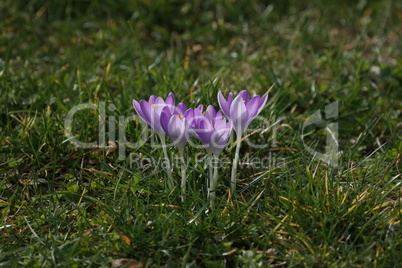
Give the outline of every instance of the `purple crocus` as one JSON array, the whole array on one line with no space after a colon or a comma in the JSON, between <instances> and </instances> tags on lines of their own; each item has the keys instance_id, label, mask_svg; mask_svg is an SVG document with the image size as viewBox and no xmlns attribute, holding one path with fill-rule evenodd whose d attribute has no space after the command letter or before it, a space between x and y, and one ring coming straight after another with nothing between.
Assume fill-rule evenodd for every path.
<instances>
[{"instance_id":1,"label":"purple crocus","mask_svg":"<svg viewBox=\"0 0 402 268\"><path fill-rule=\"evenodd\" d=\"M172 113L171 107L166 107L162 110L160 118L160 122L161 126L165 133L169 136L181 153L183 149L188 140L190 135L190 126L189 122L187 118L191 112L191 109L187 109L185 112L186 107L183 103L179 103Z\"/></svg>"},{"instance_id":2,"label":"purple crocus","mask_svg":"<svg viewBox=\"0 0 402 268\"><path fill-rule=\"evenodd\" d=\"M217 112L213 106L209 105L204 114L198 109L194 109L190 114L189 119L193 130L190 134L202 142L206 149L210 158L209 171L210 178L209 183L209 196L211 209L215 210L215 202L218 173L218 165L212 163L218 160L218 157L226 146L232 130L232 121L228 121L222 117L222 111Z\"/></svg>"},{"instance_id":3,"label":"purple crocus","mask_svg":"<svg viewBox=\"0 0 402 268\"><path fill-rule=\"evenodd\" d=\"M178 148L181 161L182 161L181 170L181 188L182 194L181 198L183 202L185 201L186 191L186 164L184 160L184 148L189 138L192 128L191 130L190 119L192 122L194 115L194 111L201 113L203 106L201 105L195 109L188 109L184 103L180 103L173 109L169 106L164 107L161 112L160 117L160 124L163 130L172 140L174 145Z\"/></svg>"},{"instance_id":4,"label":"purple crocus","mask_svg":"<svg viewBox=\"0 0 402 268\"><path fill-rule=\"evenodd\" d=\"M169 93L165 101L161 97L157 97L153 95L150 97L148 102L143 100L137 101L133 99L133 104L134 108L143 121L145 121L161 138L165 136L165 133L161 125L160 117L162 112L166 106L165 112L173 113L174 109L175 101L175 97L173 93Z\"/></svg>"},{"instance_id":5,"label":"purple crocus","mask_svg":"<svg viewBox=\"0 0 402 268\"><path fill-rule=\"evenodd\" d=\"M229 92L227 100L223 97L221 92L218 93L218 101L221 108L224 114L233 121L233 127L236 134L242 136L247 129L249 125L261 111L265 105L268 98L268 94L266 94L261 97L258 95L252 98L251 99L247 90L243 90L233 100L233 94Z\"/></svg>"},{"instance_id":6,"label":"purple crocus","mask_svg":"<svg viewBox=\"0 0 402 268\"><path fill-rule=\"evenodd\" d=\"M169 93L165 101L161 97L151 96L148 102L143 100L137 101L133 99L133 104L134 108L143 121L144 121L157 133L161 140L162 146L163 151L167 165L166 170L168 177L166 184L171 191L174 187L174 181L172 176L170 163L166 148L165 136L165 132L161 124L161 115L162 111L173 114L174 110L175 101L175 97L173 93Z\"/></svg>"},{"instance_id":7,"label":"purple crocus","mask_svg":"<svg viewBox=\"0 0 402 268\"><path fill-rule=\"evenodd\" d=\"M213 106L209 105L204 115L197 109L194 110L193 116L190 120L193 131L192 130L191 135L198 139L204 144L207 151L217 156L222 152L225 147L230 135L232 128L232 122L222 118L222 111L216 112Z\"/></svg>"},{"instance_id":8,"label":"purple crocus","mask_svg":"<svg viewBox=\"0 0 402 268\"><path fill-rule=\"evenodd\" d=\"M261 111L265 105L268 98L268 94L263 95L262 97L258 96L258 95L250 99L248 91L243 90L233 100L233 94L230 92L226 101L221 92L218 93L218 101L221 108L223 112L233 123L233 128L236 133L236 146L235 157L233 161L231 176L231 191L234 195L236 187L236 183L237 167L239 159L239 154L241 143L242 137L244 133L247 129L249 125Z\"/></svg>"}]
</instances>

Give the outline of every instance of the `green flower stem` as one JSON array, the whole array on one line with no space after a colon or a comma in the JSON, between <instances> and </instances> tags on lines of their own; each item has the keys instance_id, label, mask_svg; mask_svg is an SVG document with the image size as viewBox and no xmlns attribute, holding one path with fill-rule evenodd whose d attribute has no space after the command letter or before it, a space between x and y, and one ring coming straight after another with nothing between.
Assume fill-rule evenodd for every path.
<instances>
[{"instance_id":1,"label":"green flower stem","mask_svg":"<svg viewBox=\"0 0 402 268\"><path fill-rule=\"evenodd\" d=\"M236 183L237 167L239 159L239 154L241 143L241 139L242 139L241 135L237 135L237 142L235 154L235 157L233 161L231 176L231 192L232 196L233 196L236 190Z\"/></svg>"},{"instance_id":2,"label":"green flower stem","mask_svg":"<svg viewBox=\"0 0 402 268\"><path fill-rule=\"evenodd\" d=\"M181 199L183 203L185 201L186 191L186 164L184 160L184 150L179 150L179 156L181 160L182 164L181 169L181 189L182 195Z\"/></svg>"},{"instance_id":3,"label":"green flower stem","mask_svg":"<svg viewBox=\"0 0 402 268\"><path fill-rule=\"evenodd\" d=\"M213 170L212 161L213 157L212 159L212 154L210 153L208 153L209 163L209 175L210 181L212 180L213 176Z\"/></svg>"},{"instance_id":4,"label":"green flower stem","mask_svg":"<svg viewBox=\"0 0 402 268\"><path fill-rule=\"evenodd\" d=\"M212 210L215 210L216 204L215 206L216 191L218 172L218 162L217 164L218 157L217 157L214 155L211 159L211 167L213 163L214 165L214 171L210 181L210 205Z\"/></svg>"},{"instance_id":5,"label":"green flower stem","mask_svg":"<svg viewBox=\"0 0 402 268\"><path fill-rule=\"evenodd\" d=\"M161 137L162 146L167 166L166 171L168 176L168 180L166 182L167 188L168 186L169 190L173 190L174 186L174 182L173 177L171 171L171 166L169 158L167 151L165 139L163 136L163 138Z\"/></svg>"}]
</instances>

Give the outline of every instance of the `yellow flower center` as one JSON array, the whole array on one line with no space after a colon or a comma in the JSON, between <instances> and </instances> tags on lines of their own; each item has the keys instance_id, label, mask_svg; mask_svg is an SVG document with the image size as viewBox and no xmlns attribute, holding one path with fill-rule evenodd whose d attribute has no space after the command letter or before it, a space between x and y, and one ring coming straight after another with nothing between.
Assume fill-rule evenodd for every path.
<instances>
[{"instance_id":1,"label":"yellow flower center","mask_svg":"<svg viewBox=\"0 0 402 268\"><path fill-rule=\"evenodd\" d=\"M155 108L156 105L155 104L151 104L151 108Z\"/></svg>"}]
</instances>

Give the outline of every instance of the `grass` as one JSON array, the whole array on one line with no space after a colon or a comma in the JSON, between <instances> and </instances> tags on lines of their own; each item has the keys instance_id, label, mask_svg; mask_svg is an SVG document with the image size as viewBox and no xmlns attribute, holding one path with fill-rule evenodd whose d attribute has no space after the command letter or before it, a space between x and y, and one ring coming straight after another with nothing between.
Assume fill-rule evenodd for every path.
<instances>
[{"instance_id":1,"label":"grass","mask_svg":"<svg viewBox=\"0 0 402 268\"><path fill-rule=\"evenodd\" d=\"M109 267L120 258L142 267L396 267L401 263L401 180L402 42L402 4L392 0L326 3L322 1L274 1L269 5L256 1L139 1L67 1L57 4L47 1L6 1L0 2L1 23L0 46L0 265L8 267L24 266L33 267ZM261 115L265 118L252 124L253 129L270 129L249 136L251 142L269 146L258 150L243 142L238 173L238 194L229 200L230 163L235 150L229 148L223 152L217 196L217 210L209 211L205 183L209 175L203 164L204 151L188 146L186 153L189 157L187 201L181 204L179 187L171 193L164 189L164 173L155 164L162 156L162 152L151 145L158 139L144 128L131 105L132 99L146 99L152 94L165 97L172 90L178 99L192 106L211 104L218 108L216 93L244 90L264 94L273 84L268 103ZM339 124L339 165L333 168L314 158L306 149L306 145L321 152L325 149L326 132L319 126L310 126L304 131L311 133L301 140L302 126L309 116L336 100L340 102L339 116L331 120ZM85 142L99 142L99 120L105 120L105 144L91 149L75 148L65 134L65 119L70 110L85 102L96 108L81 110L75 114L71 130L78 140ZM117 138L123 133L129 143L106 143ZM179 165L175 165L173 176L180 181ZM174 148L169 148L172 158L178 155ZM118 126L125 121L124 133ZM138 144L142 137L148 141Z\"/></svg>"}]
</instances>

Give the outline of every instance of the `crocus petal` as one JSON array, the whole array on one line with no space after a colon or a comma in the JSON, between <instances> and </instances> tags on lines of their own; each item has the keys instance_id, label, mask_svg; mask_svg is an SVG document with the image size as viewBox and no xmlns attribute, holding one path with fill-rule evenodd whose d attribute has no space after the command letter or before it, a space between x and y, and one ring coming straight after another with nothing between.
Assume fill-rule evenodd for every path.
<instances>
[{"instance_id":1,"label":"crocus petal","mask_svg":"<svg viewBox=\"0 0 402 268\"><path fill-rule=\"evenodd\" d=\"M176 110L174 109L175 108L169 105L165 105L167 106L164 106L161 112L161 113L163 112L167 113L167 116L168 114L170 119L170 116L176 113Z\"/></svg>"},{"instance_id":2,"label":"crocus petal","mask_svg":"<svg viewBox=\"0 0 402 268\"><path fill-rule=\"evenodd\" d=\"M139 116L146 122L145 118L144 120L144 115L141 108L139 103L135 100L133 100L133 106Z\"/></svg>"},{"instance_id":3,"label":"crocus petal","mask_svg":"<svg viewBox=\"0 0 402 268\"><path fill-rule=\"evenodd\" d=\"M194 110L190 108L191 109L187 109L184 113L183 115L185 119L186 118L188 120L192 119L194 116Z\"/></svg>"},{"instance_id":4,"label":"crocus petal","mask_svg":"<svg viewBox=\"0 0 402 268\"><path fill-rule=\"evenodd\" d=\"M199 105L196 109L200 110L202 113L203 109L203 105L201 105L203 104Z\"/></svg>"},{"instance_id":5,"label":"crocus petal","mask_svg":"<svg viewBox=\"0 0 402 268\"><path fill-rule=\"evenodd\" d=\"M260 107L260 96L254 96L248 103L247 101L246 108L248 112L249 116L250 117L255 117L257 114L258 110Z\"/></svg>"},{"instance_id":6,"label":"crocus petal","mask_svg":"<svg viewBox=\"0 0 402 268\"><path fill-rule=\"evenodd\" d=\"M184 114L184 113L187 109L186 105L183 103L179 103L176 108L177 112L182 115Z\"/></svg>"},{"instance_id":7,"label":"crocus petal","mask_svg":"<svg viewBox=\"0 0 402 268\"><path fill-rule=\"evenodd\" d=\"M231 134L227 132L229 131L221 131L219 132L215 132L215 134L213 140L214 141L213 144L211 142L210 151L217 156L223 151L226 145L230 135Z\"/></svg>"},{"instance_id":8,"label":"crocus petal","mask_svg":"<svg viewBox=\"0 0 402 268\"><path fill-rule=\"evenodd\" d=\"M154 104L157 98L157 97L153 95L151 96L150 97L148 102L150 105Z\"/></svg>"},{"instance_id":9,"label":"crocus petal","mask_svg":"<svg viewBox=\"0 0 402 268\"><path fill-rule=\"evenodd\" d=\"M154 103L155 104L154 107L157 108L162 107L162 108L166 106L166 104L164 100L162 99L164 98L158 97L157 97Z\"/></svg>"},{"instance_id":10,"label":"crocus petal","mask_svg":"<svg viewBox=\"0 0 402 268\"><path fill-rule=\"evenodd\" d=\"M214 128L217 129L221 129L226 127L226 120L224 119L217 119L219 120L215 120L214 123Z\"/></svg>"},{"instance_id":11,"label":"crocus petal","mask_svg":"<svg viewBox=\"0 0 402 268\"><path fill-rule=\"evenodd\" d=\"M231 92L228 94L227 101L229 105L230 108L230 105L233 101L233 93Z\"/></svg>"},{"instance_id":12,"label":"crocus petal","mask_svg":"<svg viewBox=\"0 0 402 268\"><path fill-rule=\"evenodd\" d=\"M194 109L193 121L196 122L202 120L207 120L203 114L202 114L201 110L198 109Z\"/></svg>"},{"instance_id":13,"label":"crocus petal","mask_svg":"<svg viewBox=\"0 0 402 268\"><path fill-rule=\"evenodd\" d=\"M168 114L170 113L165 111L167 110L164 109L161 114L160 118L160 122L161 126L165 133L169 135L168 128L170 117L173 116Z\"/></svg>"},{"instance_id":14,"label":"crocus petal","mask_svg":"<svg viewBox=\"0 0 402 268\"><path fill-rule=\"evenodd\" d=\"M161 125L160 118L162 110L166 107L166 105L163 99L159 97L158 96L154 104L150 106L151 108L150 114L151 118L150 117L151 127L159 134L157 135L163 136L165 133Z\"/></svg>"},{"instance_id":15,"label":"crocus petal","mask_svg":"<svg viewBox=\"0 0 402 268\"><path fill-rule=\"evenodd\" d=\"M177 115L173 115L170 119L168 125L168 132L174 144L180 149L184 148L185 145L188 139L188 134L186 130L187 126L187 125L184 118L184 120L180 119Z\"/></svg>"},{"instance_id":16,"label":"crocus petal","mask_svg":"<svg viewBox=\"0 0 402 268\"><path fill-rule=\"evenodd\" d=\"M206 144L210 142L211 136L213 133L213 128L209 121L205 118L205 120L200 120L198 126L197 130L196 128L195 130L200 140L203 144Z\"/></svg>"},{"instance_id":17,"label":"crocus petal","mask_svg":"<svg viewBox=\"0 0 402 268\"><path fill-rule=\"evenodd\" d=\"M212 121L214 120L216 116L216 112L215 108L211 105L209 105L206 110L205 115L205 116L208 120Z\"/></svg>"},{"instance_id":18,"label":"crocus petal","mask_svg":"<svg viewBox=\"0 0 402 268\"><path fill-rule=\"evenodd\" d=\"M223 96L220 90L218 93L218 102L221 109L225 115L229 117L230 113L230 105ZM228 98L229 100L229 95Z\"/></svg>"},{"instance_id":19,"label":"crocus petal","mask_svg":"<svg viewBox=\"0 0 402 268\"><path fill-rule=\"evenodd\" d=\"M156 117L152 117L155 119L153 120L158 119L159 122L159 118L160 114L165 107L166 107L166 103L165 102L161 97L157 97L154 104L152 105L151 106L151 110L153 113L153 115ZM150 114L152 115L152 113Z\"/></svg>"},{"instance_id":20,"label":"crocus petal","mask_svg":"<svg viewBox=\"0 0 402 268\"><path fill-rule=\"evenodd\" d=\"M171 92L170 92L166 99L165 103L170 106L174 107L175 103L175 97L173 93Z\"/></svg>"},{"instance_id":21,"label":"crocus petal","mask_svg":"<svg viewBox=\"0 0 402 268\"><path fill-rule=\"evenodd\" d=\"M267 102L268 96L266 93L261 99L259 96L256 96L251 100L247 103L247 108L249 113L249 117L247 121L247 123L245 127L248 128L249 125L254 119L262 110Z\"/></svg>"},{"instance_id":22,"label":"crocus petal","mask_svg":"<svg viewBox=\"0 0 402 268\"><path fill-rule=\"evenodd\" d=\"M214 132L214 134L211 139L211 141L208 148L209 151L216 155L219 155L223 150L226 144L226 141L224 144L223 141L225 139L221 138L224 136L225 132L223 131L219 132Z\"/></svg>"},{"instance_id":23,"label":"crocus petal","mask_svg":"<svg viewBox=\"0 0 402 268\"><path fill-rule=\"evenodd\" d=\"M241 91L238 95L239 96L241 96L243 100L247 103L248 102L250 98L249 97L249 92L246 90Z\"/></svg>"},{"instance_id":24,"label":"crocus petal","mask_svg":"<svg viewBox=\"0 0 402 268\"><path fill-rule=\"evenodd\" d=\"M172 115L168 123L168 134L172 137L177 137L177 133L183 132L182 126L183 128L183 124L179 117L175 115Z\"/></svg>"},{"instance_id":25,"label":"crocus petal","mask_svg":"<svg viewBox=\"0 0 402 268\"><path fill-rule=\"evenodd\" d=\"M217 156L222 152L226 145L231 133L232 127L231 128L232 124L231 121L227 122L225 121L227 120L222 120L217 122L216 121L215 130L215 131L211 138L209 149L209 151L210 151Z\"/></svg>"},{"instance_id":26,"label":"crocus petal","mask_svg":"<svg viewBox=\"0 0 402 268\"><path fill-rule=\"evenodd\" d=\"M184 112L184 116L183 116L186 121L188 126L188 130L189 134L197 138L198 138L194 130L193 131L194 121L194 109L190 109L192 108L188 109Z\"/></svg>"},{"instance_id":27,"label":"crocus petal","mask_svg":"<svg viewBox=\"0 0 402 268\"><path fill-rule=\"evenodd\" d=\"M260 100L260 103L259 108L257 112L257 116L259 114L264 107L268 99L268 94L266 94L262 96Z\"/></svg>"},{"instance_id":28,"label":"crocus petal","mask_svg":"<svg viewBox=\"0 0 402 268\"><path fill-rule=\"evenodd\" d=\"M150 105L146 101L142 100L139 102L141 110L143 114L143 119L147 124L151 125L151 109Z\"/></svg>"},{"instance_id":29,"label":"crocus petal","mask_svg":"<svg viewBox=\"0 0 402 268\"><path fill-rule=\"evenodd\" d=\"M215 116L215 120L218 120L222 119L222 111L218 111Z\"/></svg>"},{"instance_id":30,"label":"crocus petal","mask_svg":"<svg viewBox=\"0 0 402 268\"><path fill-rule=\"evenodd\" d=\"M233 127L237 135L242 135L245 131L248 118L248 113L244 102L242 97L239 94L233 101L230 108L230 118L232 119L233 123Z\"/></svg>"}]
</instances>

